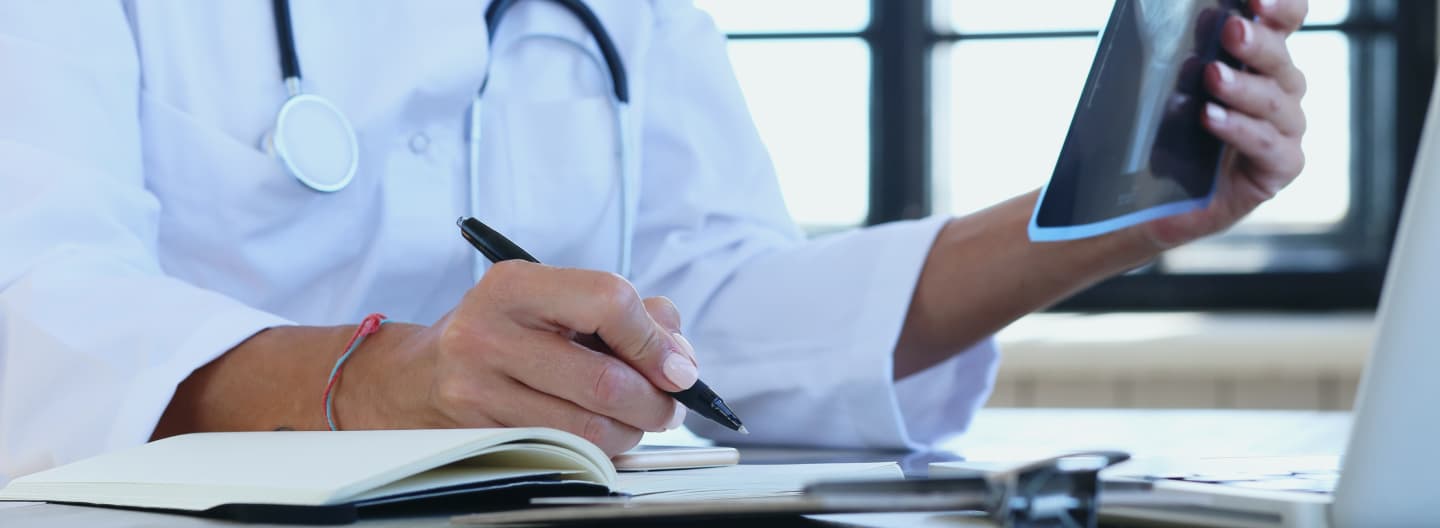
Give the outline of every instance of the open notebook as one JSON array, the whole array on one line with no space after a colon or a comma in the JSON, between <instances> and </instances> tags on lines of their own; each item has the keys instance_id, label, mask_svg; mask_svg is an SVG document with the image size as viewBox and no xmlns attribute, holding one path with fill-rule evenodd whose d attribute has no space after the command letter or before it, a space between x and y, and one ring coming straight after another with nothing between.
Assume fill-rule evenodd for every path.
<instances>
[{"instance_id":1,"label":"open notebook","mask_svg":"<svg viewBox=\"0 0 1440 528\"><path fill-rule=\"evenodd\" d=\"M16 479L0 491L0 501L44 501L168 511L254 522L341 523L356 520L362 512L415 511L475 512L528 506L531 499L550 497L603 497L615 492L631 493L637 501L726 500L794 494L810 481L838 478L900 477L896 464L832 464L793 466L744 466L618 474L608 457L593 444L569 433L543 428L500 429L213 433L183 435L87 459Z\"/></svg>"},{"instance_id":2,"label":"open notebook","mask_svg":"<svg viewBox=\"0 0 1440 528\"><path fill-rule=\"evenodd\" d=\"M203 433L178 436L102 455L16 479L0 490L0 500L44 501L167 510L252 521L345 522L357 518L359 508L406 502L452 499L461 496L481 507L527 502L537 496L592 496L608 494L617 474L607 457L596 446L576 436L552 428L493 429Z\"/></svg>"}]
</instances>

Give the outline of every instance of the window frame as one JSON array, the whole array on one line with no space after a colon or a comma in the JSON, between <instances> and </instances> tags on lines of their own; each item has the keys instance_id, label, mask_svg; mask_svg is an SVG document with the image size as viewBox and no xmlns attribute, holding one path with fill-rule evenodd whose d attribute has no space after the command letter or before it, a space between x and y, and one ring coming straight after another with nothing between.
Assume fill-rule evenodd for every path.
<instances>
[{"instance_id":1,"label":"window frame","mask_svg":"<svg viewBox=\"0 0 1440 528\"><path fill-rule=\"evenodd\" d=\"M1106 280L1064 301L1052 309L1069 311L1160 310L1321 310L1374 308L1377 302L1436 72L1436 3L1401 0L1352 0L1349 16L1339 23L1308 26L1301 31L1339 31L1349 36L1351 52L1352 144L1350 210L1335 230L1320 234L1229 235L1218 243L1262 243L1269 246L1331 250L1344 256L1341 266L1311 271L1264 271L1249 273L1163 273L1163 257L1153 266ZM972 39L1005 40L1096 36L1096 31L1037 31L964 34L941 28L934 18L933 0L870 0L871 18L867 27L856 32L730 33L730 39L767 40L860 38L871 50L869 199L866 226L932 215L933 84L931 63L934 47Z\"/></svg>"}]
</instances>

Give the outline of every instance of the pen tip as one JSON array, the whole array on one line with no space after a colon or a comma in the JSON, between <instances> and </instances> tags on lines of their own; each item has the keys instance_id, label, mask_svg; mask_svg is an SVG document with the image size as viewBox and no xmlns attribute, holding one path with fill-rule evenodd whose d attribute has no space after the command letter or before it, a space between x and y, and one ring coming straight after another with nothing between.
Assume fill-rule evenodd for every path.
<instances>
[{"instance_id":1,"label":"pen tip","mask_svg":"<svg viewBox=\"0 0 1440 528\"><path fill-rule=\"evenodd\" d=\"M741 425L738 429L737 431L742 434L744 435L748 435L749 433L748 429L745 426Z\"/></svg>"},{"instance_id":2,"label":"pen tip","mask_svg":"<svg viewBox=\"0 0 1440 528\"><path fill-rule=\"evenodd\" d=\"M457 226L462 226L466 217L462 216L457 218L456 223Z\"/></svg>"}]
</instances>

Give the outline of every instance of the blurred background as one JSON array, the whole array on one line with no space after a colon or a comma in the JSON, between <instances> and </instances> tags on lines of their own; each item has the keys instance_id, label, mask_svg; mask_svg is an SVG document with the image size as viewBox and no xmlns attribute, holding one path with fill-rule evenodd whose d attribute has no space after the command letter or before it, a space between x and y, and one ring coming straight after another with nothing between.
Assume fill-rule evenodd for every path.
<instances>
[{"instance_id":1,"label":"blurred background","mask_svg":"<svg viewBox=\"0 0 1440 528\"><path fill-rule=\"evenodd\" d=\"M1294 59L1309 78L1307 167L1298 182L1231 232L1170 253L1142 269L1095 286L1051 310L1022 320L998 336L1006 354L991 406L1348 409L1373 336L1373 313L1436 70L1436 0L1312 0L1306 27L1289 41ZM1113 0L696 0L728 35L731 58L758 127L772 154L791 213L813 236L859 226L938 214L964 215L1042 185L1049 178Z\"/></svg>"}]
</instances>

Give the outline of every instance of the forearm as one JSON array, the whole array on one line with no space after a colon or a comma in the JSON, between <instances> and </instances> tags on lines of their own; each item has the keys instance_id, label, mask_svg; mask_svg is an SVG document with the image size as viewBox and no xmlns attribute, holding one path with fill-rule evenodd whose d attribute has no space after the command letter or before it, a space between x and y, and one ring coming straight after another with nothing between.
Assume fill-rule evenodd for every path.
<instances>
[{"instance_id":1,"label":"forearm","mask_svg":"<svg viewBox=\"0 0 1440 528\"><path fill-rule=\"evenodd\" d=\"M220 431L251 431L285 429L317 430L326 428L321 397L331 369L356 327L352 325L332 327L277 326L260 332L193 373L179 385L154 432L153 439L193 432ZM404 347L396 346L419 326L390 323L367 339L347 364L344 379L335 393L337 421L358 428L383 426L384 405L392 400L377 392L390 384L378 382L385 375L398 375L401 365L394 356Z\"/></svg>"},{"instance_id":2,"label":"forearm","mask_svg":"<svg viewBox=\"0 0 1440 528\"><path fill-rule=\"evenodd\" d=\"M1141 264L1155 256L1159 249L1139 232L1130 228L1095 238L1064 242L1032 243L1025 232L1038 192L1033 192L965 217L951 220L939 234L922 270L895 353L895 379L900 379L945 361L952 355L984 339L1025 314L1044 308L1091 284Z\"/></svg>"}]
</instances>

